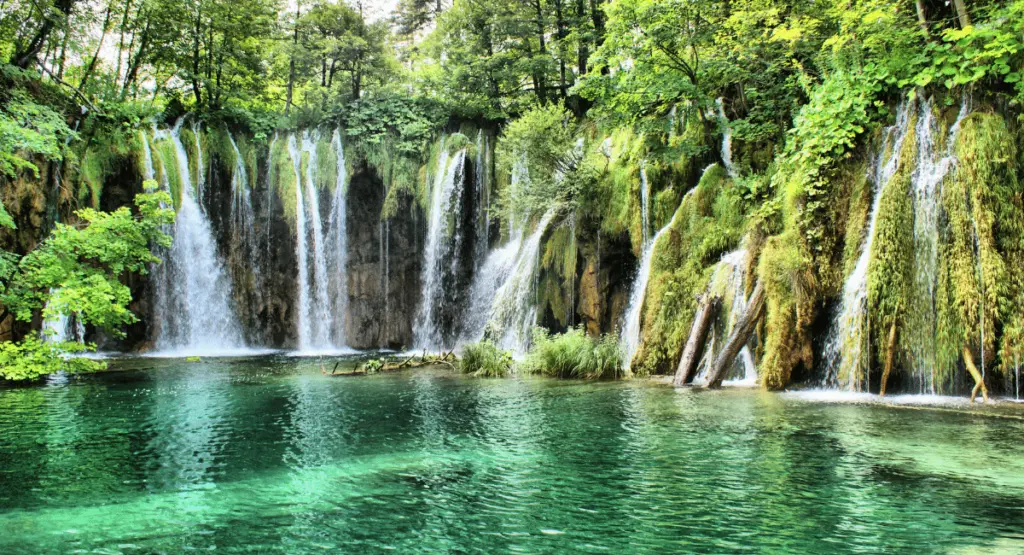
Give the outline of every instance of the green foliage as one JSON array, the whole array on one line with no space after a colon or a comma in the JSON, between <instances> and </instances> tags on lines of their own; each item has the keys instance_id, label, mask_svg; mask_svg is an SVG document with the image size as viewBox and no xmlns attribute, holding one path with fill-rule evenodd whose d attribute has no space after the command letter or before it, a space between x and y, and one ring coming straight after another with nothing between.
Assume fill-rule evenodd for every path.
<instances>
[{"instance_id":1,"label":"green foliage","mask_svg":"<svg viewBox=\"0 0 1024 555\"><path fill-rule=\"evenodd\" d=\"M363 371L367 374L376 374L382 371L386 361L382 358L377 359L372 359L363 364L362 367Z\"/></svg>"},{"instance_id":2,"label":"green foliage","mask_svg":"<svg viewBox=\"0 0 1024 555\"><path fill-rule=\"evenodd\" d=\"M746 227L746 207L736 182L730 180L721 166L714 165L707 168L697 186L684 197L670 223L669 229L654 246L652 270L645 297L641 320L643 324L642 342L630 366L637 374L662 374L674 371L689 332L696 305L696 296L707 288L715 265L723 254L736 247Z\"/></svg>"},{"instance_id":3,"label":"green foliage","mask_svg":"<svg viewBox=\"0 0 1024 555\"><path fill-rule=\"evenodd\" d=\"M480 342L467 344L463 347L459 365L460 370L464 373L480 377L505 377L513 373L515 369L515 364L510 352L501 349L491 342L486 340Z\"/></svg>"},{"instance_id":4,"label":"green foliage","mask_svg":"<svg viewBox=\"0 0 1024 555\"><path fill-rule=\"evenodd\" d=\"M1004 370L1015 365L1021 345L1022 278L1008 268L1022 260L1022 237L1024 218L1021 213L1021 191L1014 167L1017 155L1016 146L1002 118L992 114L976 113L963 120L955 147L958 165L944 186L942 201L947 217L946 237L940 255L938 298L939 319L938 374L941 383L955 371L965 346L978 358L984 350L986 363L991 364L998 347ZM982 329L985 337L984 348L980 344Z\"/></svg>"},{"instance_id":5,"label":"green foliage","mask_svg":"<svg viewBox=\"0 0 1024 555\"><path fill-rule=\"evenodd\" d=\"M121 334L120 328L137 320L127 307L131 299L129 288L120 280L127 273L146 273L150 264L161 262L150 250L153 245L170 246L170 237L163 233L163 226L173 222L174 212L161 207L161 203L169 203L166 193L148 192L137 196L135 202L139 215L137 219L126 206L108 214L85 208L76 213L83 225L77 226L58 224L44 243L20 260L18 271L4 287L0 299L20 321L29 322L36 311L42 310L44 318L75 313L84 324L96 326L114 335ZM150 190L156 185L149 181Z\"/></svg>"},{"instance_id":6,"label":"green foliage","mask_svg":"<svg viewBox=\"0 0 1024 555\"><path fill-rule=\"evenodd\" d=\"M573 181L565 178L575 171L578 161L574 152L575 132L572 115L560 105L550 105L533 109L509 124L504 130L499 140L496 151L499 171L513 175L513 184L499 192L499 203L508 221L518 221L543 212L549 208L553 202L564 202L575 198L577 193L572 186Z\"/></svg>"},{"instance_id":7,"label":"green foliage","mask_svg":"<svg viewBox=\"0 0 1024 555\"><path fill-rule=\"evenodd\" d=\"M527 357L522 363L524 371L531 373L539 373L560 378L606 379L617 379L628 376L623 369L621 348L616 337L608 335L597 338L587 335L581 326L559 334L552 334L541 328L535 328L533 338L533 344Z\"/></svg>"},{"instance_id":8,"label":"green foliage","mask_svg":"<svg viewBox=\"0 0 1024 555\"><path fill-rule=\"evenodd\" d=\"M871 344L876 348L878 360L884 360L888 346L887 338L891 327L895 325L901 336L907 332L907 321L914 317L912 303L914 296L914 212L911 187L911 179L916 166L917 143L912 120L898 156L898 169L882 192L867 277L868 289L868 308L870 316ZM926 312L922 307L919 314Z\"/></svg>"},{"instance_id":9,"label":"green foliage","mask_svg":"<svg viewBox=\"0 0 1024 555\"><path fill-rule=\"evenodd\" d=\"M44 342L35 337L31 336L19 341L0 342L0 379L12 381L33 380L45 375L62 371L68 373L79 373L99 371L106 368L106 363L74 355L95 350L94 346L73 342Z\"/></svg>"},{"instance_id":10,"label":"green foliage","mask_svg":"<svg viewBox=\"0 0 1024 555\"><path fill-rule=\"evenodd\" d=\"M37 103L21 90L12 90L7 98L0 92L0 135L0 177L14 178L19 171L26 170L39 178L39 170L35 163L40 159L54 161L62 159L64 142L75 136L59 113L47 106Z\"/></svg>"}]
</instances>

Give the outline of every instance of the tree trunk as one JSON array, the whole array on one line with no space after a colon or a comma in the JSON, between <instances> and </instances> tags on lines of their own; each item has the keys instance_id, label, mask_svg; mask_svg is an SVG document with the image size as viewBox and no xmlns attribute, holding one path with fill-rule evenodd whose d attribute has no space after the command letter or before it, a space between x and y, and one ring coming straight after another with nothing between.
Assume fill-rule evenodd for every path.
<instances>
[{"instance_id":1,"label":"tree trunk","mask_svg":"<svg viewBox=\"0 0 1024 555\"><path fill-rule=\"evenodd\" d=\"M926 36L928 36L929 32L928 24L925 9L924 0L916 0L916 11L919 25Z\"/></svg>"},{"instance_id":2,"label":"tree trunk","mask_svg":"<svg viewBox=\"0 0 1024 555\"><path fill-rule=\"evenodd\" d=\"M125 41L125 31L127 27L131 8L131 0L126 0L124 8L124 11L119 31L118 56L115 74L118 81L121 79L121 74Z\"/></svg>"},{"instance_id":3,"label":"tree trunk","mask_svg":"<svg viewBox=\"0 0 1024 555\"><path fill-rule=\"evenodd\" d=\"M540 0L535 0L534 3L536 18L537 36L539 43L539 50L538 55L544 55L546 52L546 47L545 28L542 8ZM546 103L546 79L542 72L534 75L535 86L538 97L542 105Z\"/></svg>"},{"instance_id":4,"label":"tree trunk","mask_svg":"<svg viewBox=\"0 0 1024 555\"><path fill-rule=\"evenodd\" d=\"M202 105L202 97L201 86L199 82L201 58L200 57L200 43L202 35L201 23L202 19L201 11L198 11L195 20L193 41L192 64L192 69L191 82L197 109Z\"/></svg>"},{"instance_id":5,"label":"tree trunk","mask_svg":"<svg viewBox=\"0 0 1024 555\"><path fill-rule=\"evenodd\" d=\"M961 28L965 28L971 25L971 21L966 7L965 0L953 0L953 3Z\"/></svg>"},{"instance_id":6,"label":"tree trunk","mask_svg":"<svg viewBox=\"0 0 1024 555\"><path fill-rule=\"evenodd\" d=\"M895 322L893 322L890 328L887 345L885 365L881 379L879 397L885 397L887 386L887 381L890 375L893 366L894 360L896 339L897 327Z\"/></svg>"},{"instance_id":7,"label":"tree trunk","mask_svg":"<svg viewBox=\"0 0 1024 555\"><path fill-rule=\"evenodd\" d=\"M765 290L762 282L758 280L747 304L747 308L743 315L737 321L731 334L713 364L707 380L707 387L714 388L720 387L727 370L731 365L737 355L750 338L764 309L765 303Z\"/></svg>"},{"instance_id":8,"label":"tree trunk","mask_svg":"<svg viewBox=\"0 0 1024 555\"><path fill-rule=\"evenodd\" d=\"M107 5L100 38L94 54L84 72L78 87L78 91L83 91L93 72L107 35L109 28L113 5L113 0L111 0Z\"/></svg>"},{"instance_id":9,"label":"tree trunk","mask_svg":"<svg viewBox=\"0 0 1024 555\"><path fill-rule=\"evenodd\" d=\"M587 45L587 41L580 37L578 41L577 62L578 74L581 76L586 75L589 56L589 51ZM585 5L584 0L577 0L576 5L576 11L577 25L583 25L583 21L585 16Z\"/></svg>"},{"instance_id":10,"label":"tree trunk","mask_svg":"<svg viewBox=\"0 0 1024 555\"><path fill-rule=\"evenodd\" d=\"M19 52L15 52L11 59L17 67L24 69L29 67L35 61L38 54L44 46L54 26L54 17L46 17L45 21L40 27L26 48ZM57 0L53 6L62 14L64 28L67 29L67 25L75 0Z\"/></svg>"},{"instance_id":11,"label":"tree trunk","mask_svg":"<svg viewBox=\"0 0 1024 555\"><path fill-rule=\"evenodd\" d=\"M295 25L293 37L293 50L290 55L289 68L289 75L286 94L286 104L284 112L287 116L292 105L293 99L294 84L296 75L295 54L299 37L299 20L301 16L300 7L297 7Z\"/></svg>"},{"instance_id":12,"label":"tree trunk","mask_svg":"<svg viewBox=\"0 0 1024 555\"><path fill-rule=\"evenodd\" d=\"M706 293L700 300L694 319L689 337L678 365L673 384L677 387L685 385L691 378L700 359L701 352L705 344L707 335L719 307L720 298Z\"/></svg>"},{"instance_id":13,"label":"tree trunk","mask_svg":"<svg viewBox=\"0 0 1024 555\"><path fill-rule=\"evenodd\" d=\"M988 402L988 392L983 377L978 370L973 361L973 357L968 347L965 344L963 351L964 362L968 372L972 376L975 381L975 385L971 393L970 400L973 404L979 389L981 390L984 402Z\"/></svg>"}]
</instances>

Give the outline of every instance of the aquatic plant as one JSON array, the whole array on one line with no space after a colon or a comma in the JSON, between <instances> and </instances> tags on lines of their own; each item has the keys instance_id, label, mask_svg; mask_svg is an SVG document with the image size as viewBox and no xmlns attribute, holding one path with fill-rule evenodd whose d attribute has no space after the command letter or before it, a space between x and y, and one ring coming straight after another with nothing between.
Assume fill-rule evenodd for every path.
<instances>
[{"instance_id":1,"label":"aquatic plant","mask_svg":"<svg viewBox=\"0 0 1024 555\"><path fill-rule=\"evenodd\" d=\"M621 349L617 338L610 335L598 337L588 336L582 327L574 327L563 333L553 334L542 328L535 328L532 347L521 366L526 373L539 373L560 378L608 379L616 379L628 376L623 367Z\"/></svg>"},{"instance_id":2,"label":"aquatic plant","mask_svg":"<svg viewBox=\"0 0 1024 555\"><path fill-rule=\"evenodd\" d=\"M459 368L461 372L480 377L505 377L515 372L515 363L510 352L499 348L490 341L484 340L479 342L466 344L462 348L462 352L459 361Z\"/></svg>"}]
</instances>

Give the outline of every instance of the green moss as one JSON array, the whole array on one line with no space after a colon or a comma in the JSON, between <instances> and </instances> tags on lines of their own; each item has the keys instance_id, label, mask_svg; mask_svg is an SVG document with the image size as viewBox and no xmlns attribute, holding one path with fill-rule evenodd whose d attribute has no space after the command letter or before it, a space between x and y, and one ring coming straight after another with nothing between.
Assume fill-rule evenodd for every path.
<instances>
[{"instance_id":1,"label":"green moss","mask_svg":"<svg viewBox=\"0 0 1024 555\"><path fill-rule=\"evenodd\" d=\"M706 169L695 189L685 197L672 218L671 226L655 245L651 276L646 293L642 317L643 333L641 344L632 362L632 368L639 374L673 373L687 338L696 306L696 296L706 289L714 272L713 267L724 253L736 247L744 231L746 220L739 192L722 167L715 165Z\"/></svg>"},{"instance_id":2,"label":"green moss","mask_svg":"<svg viewBox=\"0 0 1024 555\"><path fill-rule=\"evenodd\" d=\"M297 213L296 187L298 183L296 178L294 164L291 158L288 147L289 137L283 136L275 142L269 154L271 162L270 167L270 183L275 186L282 203L284 216L291 225L295 225Z\"/></svg>"},{"instance_id":3,"label":"green moss","mask_svg":"<svg viewBox=\"0 0 1024 555\"><path fill-rule=\"evenodd\" d=\"M757 274L764 284L766 296L765 345L758 377L765 388L775 390L784 388L789 382L794 368L802 362L807 367L813 366L813 354L809 329L815 313L815 292L817 288L816 275L810 257L803 249L803 241L794 228L766 239L759 260Z\"/></svg>"},{"instance_id":4,"label":"green moss","mask_svg":"<svg viewBox=\"0 0 1024 555\"><path fill-rule=\"evenodd\" d=\"M911 181L915 166L917 151L917 143L912 120L908 125L910 129L903 141L899 157L897 171L884 187L880 201L867 278L868 288L868 309L870 321L871 345L875 347L877 360L885 360L888 344L887 338L892 326L896 325L898 337L903 338L911 328L921 329L925 326L914 326L907 324L915 313L924 311L912 311L911 302L914 297L914 209L912 200Z\"/></svg>"},{"instance_id":5,"label":"green moss","mask_svg":"<svg viewBox=\"0 0 1024 555\"><path fill-rule=\"evenodd\" d=\"M170 138L162 138L153 144L153 150L154 154L159 161L159 173L160 179L165 179L176 210L180 207L182 190L179 167L177 163L177 155L175 146Z\"/></svg>"},{"instance_id":6,"label":"green moss","mask_svg":"<svg viewBox=\"0 0 1024 555\"><path fill-rule=\"evenodd\" d=\"M984 350L984 362L991 366L998 345L1004 370L1014 365L1021 345L1022 294L1024 282L1019 271L1007 271L1023 262L1024 217L1021 211L1021 192L1015 169L1017 157L1014 140L1002 118L994 114L976 113L962 121L955 148L958 166L944 185L942 203L947 216L946 239L940 255L939 370L942 382L955 371L963 348L968 347L977 364ZM983 349L981 343L982 328L985 340Z\"/></svg>"}]
</instances>

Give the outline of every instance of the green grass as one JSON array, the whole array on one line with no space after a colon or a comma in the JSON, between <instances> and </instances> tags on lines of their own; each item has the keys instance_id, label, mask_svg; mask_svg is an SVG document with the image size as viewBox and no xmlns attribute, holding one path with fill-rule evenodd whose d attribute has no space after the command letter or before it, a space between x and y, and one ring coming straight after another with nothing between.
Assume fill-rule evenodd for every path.
<instances>
[{"instance_id":1,"label":"green grass","mask_svg":"<svg viewBox=\"0 0 1024 555\"><path fill-rule=\"evenodd\" d=\"M559 334L552 334L541 328L535 329L533 346L522 365L525 372L538 373L560 378L606 379L617 379L625 376L622 360L622 351L617 339L611 335L604 335L599 338L587 335L581 326Z\"/></svg>"},{"instance_id":2,"label":"green grass","mask_svg":"<svg viewBox=\"0 0 1024 555\"><path fill-rule=\"evenodd\" d=\"M515 372L515 365L510 352L500 349L492 342L485 340L477 343L472 343L464 346L459 365L460 370L464 373L480 377L505 377Z\"/></svg>"}]
</instances>

